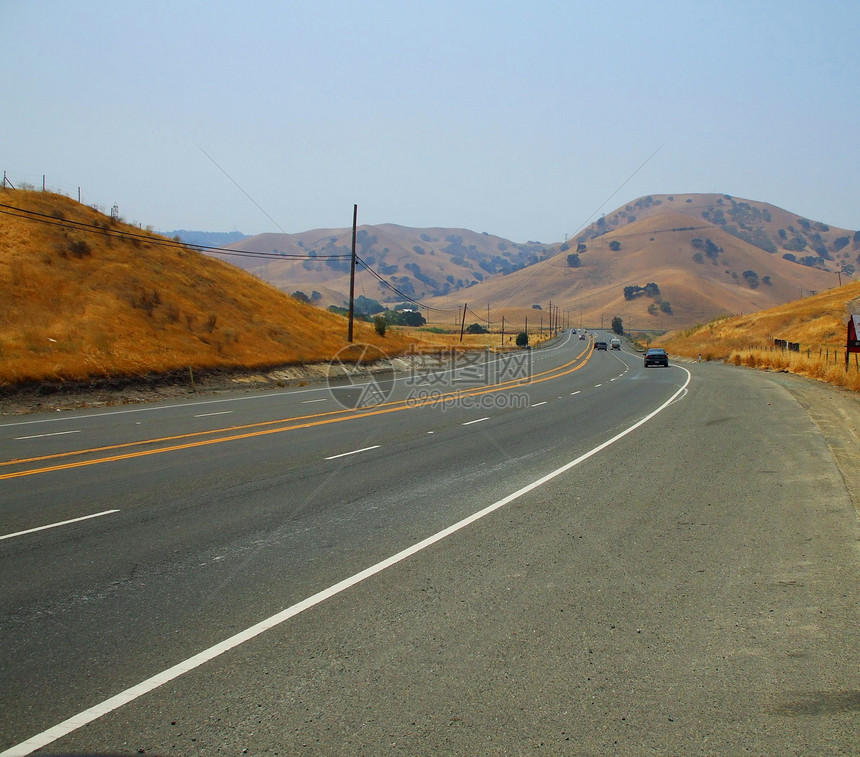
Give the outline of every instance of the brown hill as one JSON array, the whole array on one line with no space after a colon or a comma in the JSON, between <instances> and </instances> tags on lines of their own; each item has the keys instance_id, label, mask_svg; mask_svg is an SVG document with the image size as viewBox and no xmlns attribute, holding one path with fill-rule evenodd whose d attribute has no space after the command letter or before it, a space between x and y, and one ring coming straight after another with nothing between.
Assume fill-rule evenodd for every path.
<instances>
[{"instance_id":1,"label":"brown hill","mask_svg":"<svg viewBox=\"0 0 860 757\"><path fill-rule=\"evenodd\" d=\"M627 328L670 329L708 321L721 314L754 312L835 286L854 272L860 242L852 232L801 219L776 207L713 195L667 196L645 198L627 206L640 214L620 208L564 244L552 258L506 276L495 276L456 296L482 312L489 302L492 321L502 314L515 321L521 320L536 303L545 308L550 300L569 316L570 325L606 326L614 315L621 316ZM435 306L451 306L455 298L447 297L428 301ZM807 247L794 253L776 245L775 239L795 248ZM820 254L807 248L814 243Z\"/></svg>"},{"instance_id":2,"label":"brown hill","mask_svg":"<svg viewBox=\"0 0 860 757\"><path fill-rule=\"evenodd\" d=\"M494 275L510 273L550 257L552 247L538 242L519 244L488 234L459 229L428 228L418 229L389 224L358 227L356 238L356 254L394 287L396 292L359 267L356 293L384 303L399 303L406 297L421 300L434 296L441 296L473 286ZM298 234L264 234L250 237L231 245L227 249L274 254L305 254L320 260L265 260L218 255L252 272L286 292L303 291L315 304L345 306L348 300L352 229L316 229ZM340 258L324 258L332 255L345 256Z\"/></svg>"},{"instance_id":3,"label":"brown hill","mask_svg":"<svg viewBox=\"0 0 860 757\"><path fill-rule=\"evenodd\" d=\"M328 360L347 343L345 319L299 302L231 265L193 251L167 239L114 220L69 198L48 193L3 189L0 198L0 386L46 380L74 380L198 368L255 367ZM390 354L406 349L405 339L393 334L381 340L367 324L357 324L357 339L383 347Z\"/></svg>"},{"instance_id":4,"label":"brown hill","mask_svg":"<svg viewBox=\"0 0 860 757\"><path fill-rule=\"evenodd\" d=\"M847 338L847 323L850 315L860 313L860 282L854 282L834 289L752 314L723 318L697 328L667 334L656 341L674 355L695 359L700 355L706 360L721 360L738 365L791 372L860 391L860 362L856 354L851 355L846 367L845 350ZM795 349L790 350L778 341L794 343Z\"/></svg>"}]
</instances>

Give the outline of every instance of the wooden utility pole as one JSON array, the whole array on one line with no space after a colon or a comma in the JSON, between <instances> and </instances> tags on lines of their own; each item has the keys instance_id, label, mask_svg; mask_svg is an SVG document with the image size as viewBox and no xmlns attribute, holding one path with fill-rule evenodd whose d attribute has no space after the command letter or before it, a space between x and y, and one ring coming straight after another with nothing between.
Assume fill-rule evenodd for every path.
<instances>
[{"instance_id":1,"label":"wooden utility pole","mask_svg":"<svg viewBox=\"0 0 860 757\"><path fill-rule=\"evenodd\" d=\"M354 204L354 208L352 238L349 299L348 322L348 332L347 341L352 343L353 339L354 305L354 292L355 274L356 252L357 204Z\"/></svg>"},{"instance_id":2,"label":"wooden utility pole","mask_svg":"<svg viewBox=\"0 0 860 757\"><path fill-rule=\"evenodd\" d=\"M504 345L505 331L505 318L506 317L502 316L501 323L501 343L503 347Z\"/></svg>"},{"instance_id":3,"label":"wooden utility pole","mask_svg":"<svg viewBox=\"0 0 860 757\"><path fill-rule=\"evenodd\" d=\"M465 321L467 307L467 303L464 302L462 320L461 324L460 339L461 344L463 340Z\"/></svg>"}]
</instances>

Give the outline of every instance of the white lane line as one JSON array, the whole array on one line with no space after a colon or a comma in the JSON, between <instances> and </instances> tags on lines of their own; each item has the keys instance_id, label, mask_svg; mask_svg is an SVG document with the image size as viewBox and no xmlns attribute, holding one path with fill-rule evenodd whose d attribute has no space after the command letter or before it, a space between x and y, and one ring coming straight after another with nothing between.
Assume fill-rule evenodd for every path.
<instances>
[{"instance_id":1,"label":"white lane line","mask_svg":"<svg viewBox=\"0 0 860 757\"><path fill-rule=\"evenodd\" d=\"M488 420L489 420L489 417L486 417L478 419L462 423L465 426L470 425Z\"/></svg>"},{"instance_id":2,"label":"white lane line","mask_svg":"<svg viewBox=\"0 0 860 757\"><path fill-rule=\"evenodd\" d=\"M308 404L326 401L326 398L322 398L318 399L308 400L302 401L302 404Z\"/></svg>"},{"instance_id":3,"label":"white lane line","mask_svg":"<svg viewBox=\"0 0 860 757\"><path fill-rule=\"evenodd\" d=\"M70 430L68 431L56 432L34 435L18 437L15 437L14 440L23 440L39 438L62 435L80 433L80 430Z\"/></svg>"},{"instance_id":4,"label":"white lane line","mask_svg":"<svg viewBox=\"0 0 860 757\"><path fill-rule=\"evenodd\" d=\"M65 525L119 512L121 510L115 509L109 510L89 515L37 527L25 530L4 535L0 535L0 540L8 539L32 533Z\"/></svg>"},{"instance_id":5,"label":"white lane line","mask_svg":"<svg viewBox=\"0 0 860 757\"><path fill-rule=\"evenodd\" d=\"M602 386L602 383L600 383L596 385L595 384L594 388L597 388Z\"/></svg>"},{"instance_id":6,"label":"white lane line","mask_svg":"<svg viewBox=\"0 0 860 757\"><path fill-rule=\"evenodd\" d=\"M283 623L289 619L414 555L483 518L571 469L615 443L652 419L685 393L692 377L688 369L678 366L687 373L687 380L672 396L656 409L613 437L573 460L498 501L425 539L303 600L217 644L145 680L0 753L0 757L24 757L41 748L214 659L236 647Z\"/></svg>"},{"instance_id":7,"label":"white lane line","mask_svg":"<svg viewBox=\"0 0 860 757\"><path fill-rule=\"evenodd\" d=\"M382 445L376 445L368 447L359 449L335 455L330 456L323 458L326 460L330 460L346 456L357 454L366 451L372 450L380 447Z\"/></svg>"},{"instance_id":8,"label":"white lane line","mask_svg":"<svg viewBox=\"0 0 860 757\"><path fill-rule=\"evenodd\" d=\"M547 404L547 401L541 401L543 402L536 403L531 405L532 408Z\"/></svg>"},{"instance_id":9,"label":"white lane line","mask_svg":"<svg viewBox=\"0 0 860 757\"><path fill-rule=\"evenodd\" d=\"M228 411L222 411L214 412L199 414L194 415L195 418L199 418L206 417L221 415L230 414L235 411L230 410Z\"/></svg>"},{"instance_id":10,"label":"white lane line","mask_svg":"<svg viewBox=\"0 0 860 757\"><path fill-rule=\"evenodd\" d=\"M571 396L577 395L577 394L581 393L581 390L578 390L571 393Z\"/></svg>"}]
</instances>

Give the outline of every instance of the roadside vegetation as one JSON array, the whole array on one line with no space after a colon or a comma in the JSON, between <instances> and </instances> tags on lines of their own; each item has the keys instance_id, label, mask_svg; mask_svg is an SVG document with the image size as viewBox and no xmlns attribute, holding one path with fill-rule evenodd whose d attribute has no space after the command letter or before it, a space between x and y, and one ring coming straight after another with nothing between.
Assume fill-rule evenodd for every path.
<instances>
[{"instance_id":1,"label":"roadside vegetation","mask_svg":"<svg viewBox=\"0 0 860 757\"><path fill-rule=\"evenodd\" d=\"M669 333L653 342L673 354L691 359L714 360L766 370L785 371L823 381L860 392L860 354L850 354L847 370L845 365L846 324L850 314L860 312L860 283L852 283L823 293L753 314L721 318L686 331Z\"/></svg>"}]
</instances>

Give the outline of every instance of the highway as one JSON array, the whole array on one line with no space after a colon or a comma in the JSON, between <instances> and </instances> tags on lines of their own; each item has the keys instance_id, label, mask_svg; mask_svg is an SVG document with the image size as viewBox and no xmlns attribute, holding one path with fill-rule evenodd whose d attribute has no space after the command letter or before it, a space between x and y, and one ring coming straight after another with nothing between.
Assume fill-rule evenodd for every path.
<instances>
[{"instance_id":1,"label":"highway","mask_svg":"<svg viewBox=\"0 0 860 757\"><path fill-rule=\"evenodd\" d=\"M859 527L848 489L823 436L779 378L705 363L646 369L632 350L597 352L568 331L547 348L519 354L516 364L478 358L441 369L273 392L190 396L179 402L0 418L0 755L41 753L260 754L720 754L854 754L860 740Z\"/></svg>"}]
</instances>

